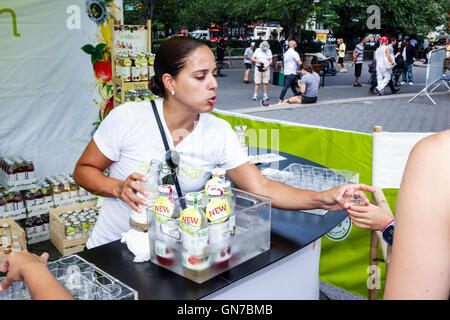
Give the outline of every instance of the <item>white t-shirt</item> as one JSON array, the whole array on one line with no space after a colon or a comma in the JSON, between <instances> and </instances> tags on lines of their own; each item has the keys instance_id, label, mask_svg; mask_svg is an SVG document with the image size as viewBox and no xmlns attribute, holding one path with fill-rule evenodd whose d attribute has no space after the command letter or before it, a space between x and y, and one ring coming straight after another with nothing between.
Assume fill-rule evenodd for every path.
<instances>
[{"instance_id":1,"label":"white t-shirt","mask_svg":"<svg viewBox=\"0 0 450 320\"><path fill-rule=\"evenodd\" d=\"M284 55L284 75L287 75L296 74L297 70L297 61L301 59L299 55L293 48L289 48Z\"/></svg>"},{"instance_id":2,"label":"white t-shirt","mask_svg":"<svg viewBox=\"0 0 450 320\"><path fill-rule=\"evenodd\" d=\"M272 53L270 49L268 49L265 51L264 52L261 48L257 48L254 53L253 56L255 59L261 61L266 67L269 63L269 60L272 59ZM257 66L261 65L257 63L256 66Z\"/></svg>"},{"instance_id":3,"label":"white t-shirt","mask_svg":"<svg viewBox=\"0 0 450 320\"><path fill-rule=\"evenodd\" d=\"M114 162L110 167L110 176L123 181L133 172L145 174L152 159L158 159L164 163L165 149L150 102L130 102L113 109L97 130L93 138L100 151L108 158ZM216 167L220 167L226 170L235 168L248 161L248 156L244 152L236 136L229 123L208 113L202 113L194 130L183 139L175 148L168 128L164 119L162 108L162 99L156 99L156 104L166 135L170 149L174 149L180 153L180 163L177 175L183 194L201 190L210 177L210 171ZM104 198L101 211L92 234L87 243L87 248L92 248L121 238L121 234L129 230L129 219L131 212L131 207L120 199L114 198ZM168 167L164 164L162 175L169 173ZM178 132L177 135L183 135L183 132Z\"/></svg>"}]
</instances>

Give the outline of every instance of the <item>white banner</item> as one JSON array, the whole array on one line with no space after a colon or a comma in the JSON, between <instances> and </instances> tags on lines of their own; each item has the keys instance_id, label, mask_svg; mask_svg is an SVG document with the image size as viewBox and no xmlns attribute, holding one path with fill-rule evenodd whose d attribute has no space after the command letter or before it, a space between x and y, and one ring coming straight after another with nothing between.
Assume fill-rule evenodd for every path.
<instances>
[{"instance_id":1,"label":"white banner","mask_svg":"<svg viewBox=\"0 0 450 320\"><path fill-rule=\"evenodd\" d=\"M76 162L89 141L94 127L92 123L97 120L102 98L99 94L99 80L95 77L91 57L80 49L83 45L90 44L96 45L102 41L99 26L88 15L86 10L89 0L50 1L46 0L2 0L0 4L0 89L0 155L19 155L30 158L34 162L38 177L72 172Z\"/></svg>"},{"instance_id":2,"label":"white banner","mask_svg":"<svg viewBox=\"0 0 450 320\"><path fill-rule=\"evenodd\" d=\"M401 132L400 133L388 132L374 133L373 136L373 150L372 173L372 185L381 188L399 188L400 186L406 164L412 149L419 141L434 133L421 133L415 132L411 133Z\"/></svg>"}]
</instances>

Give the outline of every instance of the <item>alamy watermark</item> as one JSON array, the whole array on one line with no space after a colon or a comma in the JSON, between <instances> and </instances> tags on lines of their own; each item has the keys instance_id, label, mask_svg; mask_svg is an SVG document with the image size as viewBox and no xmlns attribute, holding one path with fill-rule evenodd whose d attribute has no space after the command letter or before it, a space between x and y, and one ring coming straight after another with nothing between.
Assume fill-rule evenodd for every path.
<instances>
[{"instance_id":1,"label":"alamy watermark","mask_svg":"<svg viewBox=\"0 0 450 320\"><path fill-rule=\"evenodd\" d=\"M377 29L381 29L381 10L379 6L375 5L370 5L367 9L366 13L371 15L367 18L366 23L366 25L369 30Z\"/></svg>"}]
</instances>

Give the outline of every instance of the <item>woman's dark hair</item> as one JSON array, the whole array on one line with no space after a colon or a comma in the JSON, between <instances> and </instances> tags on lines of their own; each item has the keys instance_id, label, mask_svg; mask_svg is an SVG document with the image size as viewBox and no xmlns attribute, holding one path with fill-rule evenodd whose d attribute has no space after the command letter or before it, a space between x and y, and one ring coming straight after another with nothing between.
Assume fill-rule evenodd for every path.
<instances>
[{"instance_id":1,"label":"woman's dark hair","mask_svg":"<svg viewBox=\"0 0 450 320\"><path fill-rule=\"evenodd\" d=\"M154 61L154 70L155 74L150 81L149 88L154 94L162 98L166 98L167 95L164 84L161 77L166 73L170 74L172 77L177 78L176 77L184 66L189 55L198 48L202 46L208 46L204 43L191 37L175 37L164 42L159 48Z\"/></svg>"}]
</instances>

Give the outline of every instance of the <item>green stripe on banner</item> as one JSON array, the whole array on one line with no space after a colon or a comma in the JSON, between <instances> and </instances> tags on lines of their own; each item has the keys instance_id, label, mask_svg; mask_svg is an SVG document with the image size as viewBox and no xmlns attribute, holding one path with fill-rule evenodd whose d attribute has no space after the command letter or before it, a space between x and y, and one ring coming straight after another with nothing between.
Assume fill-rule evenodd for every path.
<instances>
[{"instance_id":1,"label":"green stripe on banner","mask_svg":"<svg viewBox=\"0 0 450 320\"><path fill-rule=\"evenodd\" d=\"M329 168L359 172L361 183L372 185L372 158L373 138L371 134L367 134L320 127L314 127L239 114L216 110L213 114L228 121L233 128L237 125L247 125L246 135L249 139L249 146L267 148L291 154L314 162ZM320 279L325 282L334 286L363 297L368 298L368 281L373 273L369 268L370 254L370 231L354 227L348 218L322 238L322 245L320 265ZM382 299L385 280L385 264L380 262L378 272L380 276L378 297ZM386 196L394 212L396 195L388 193Z\"/></svg>"}]
</instances>

